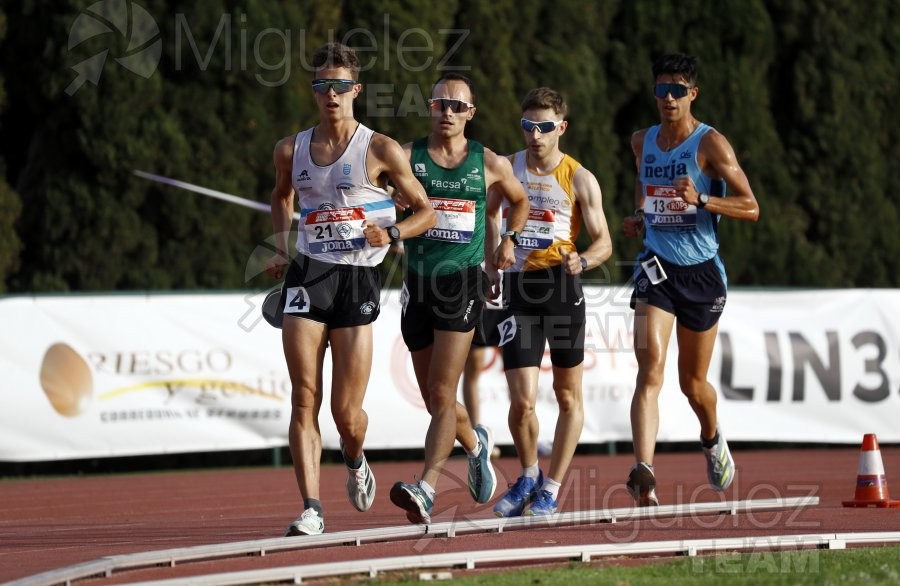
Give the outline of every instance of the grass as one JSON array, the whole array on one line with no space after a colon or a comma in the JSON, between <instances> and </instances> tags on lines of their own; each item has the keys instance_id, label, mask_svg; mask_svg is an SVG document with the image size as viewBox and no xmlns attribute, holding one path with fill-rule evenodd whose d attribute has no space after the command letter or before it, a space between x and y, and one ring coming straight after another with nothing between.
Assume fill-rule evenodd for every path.
<instances>
[{"instance_id":1,"label":"grass","mask_svg":"<svg viewBox=\"0 0 900 586\"><path fill-rule=\"evenodd\" d=\"M669 562L655 562L635 566L607 565L600 567L573 563L562 569L539 569L513 572L485 573L474 576L466 576L463 570L452 571L454 586L498 586L541 585L590 586L606 584L618 586L682 586L717 586L726 582L730 586L756 585L775 586L845 586L862 583L867 586L900 585L900 546L857 548L842 550L817 550L813 549L783 552L761 551L750 553L725 553L687 558ZM377 581L361 580L361 584L386 583L400 585L422 584L417 573L394 575ZM441 574L436 571L429 571L425 574Z\"/></svg>"}]
</instances>

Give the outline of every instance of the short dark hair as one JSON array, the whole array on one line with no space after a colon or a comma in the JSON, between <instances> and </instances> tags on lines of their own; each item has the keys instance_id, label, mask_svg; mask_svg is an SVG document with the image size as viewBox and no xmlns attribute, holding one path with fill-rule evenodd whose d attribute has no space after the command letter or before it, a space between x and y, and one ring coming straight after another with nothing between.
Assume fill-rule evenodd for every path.
<instances>
[{"instance_id":1,"label":"short dark hair","mask_svg":"<svg viewBox=\"0 0 900 586\"><path fill-rule=\"evenodd\" d=\"M352 79L357 80L360 68L360 63L357 54L352 48L337 42L330 42L318 48L314 53L312 60L312 64L315 69L326 67L331 68L344 68L349 69L352 75Z\"/></svg>"},{"instance_id":2,"label":"short dark hair","mask_svg":"<svg viewBox=\"0 0 900 586\"><path fill-rule=\"evenodd\" d=\"M530 91L525 97L522 102L521 107L522 112L533 109L551 109L558 115L565 117L568 111L567 103L563 94L558 91L548 87L539 87Z\"/></svg>"},{"instance_id":3,"label":"short dark hair","mask_svg":"<svg viewBox=\"0 0 900 586\"><path fill-rule=\"evenodd\" d=\"M475 101L475 93L473 83L471 79L463 75L456 73L449 72L441 75L434 83L432 87L432 92L439 83L447 81L460 81L466 84L470 92L473 104Z\"/></svg>"},{"instance_id":4,"label":"short dark hair","mask_svg":"<svg viewBox=\"0 0 900 586\"><path fill-rule=\"evenodd\" d=\"M662 55L655 60L652 70L655 81L660 75L669 74L682 77L690 86L695 86L698 79L698 72L697 67L698 61L695 56L681 53L671 53Z\"/></svg>"}]
</instances>

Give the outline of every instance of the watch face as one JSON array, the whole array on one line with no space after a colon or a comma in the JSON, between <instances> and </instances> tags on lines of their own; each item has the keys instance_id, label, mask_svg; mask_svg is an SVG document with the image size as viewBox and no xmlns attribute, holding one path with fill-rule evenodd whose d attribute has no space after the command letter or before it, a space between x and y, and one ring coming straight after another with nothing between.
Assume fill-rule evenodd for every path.
<instances>
[{"instance_id":1,"label":"watch face","mask_svg":"<svg viewBox=\"0 0 900 586\"><path fill-rule=\"evenodd\" d=\"M391 226L387 228L389 236L392 241L396 241L400 239L400 234L399 229L395 226Z\"/></svg>"}]
</instances>

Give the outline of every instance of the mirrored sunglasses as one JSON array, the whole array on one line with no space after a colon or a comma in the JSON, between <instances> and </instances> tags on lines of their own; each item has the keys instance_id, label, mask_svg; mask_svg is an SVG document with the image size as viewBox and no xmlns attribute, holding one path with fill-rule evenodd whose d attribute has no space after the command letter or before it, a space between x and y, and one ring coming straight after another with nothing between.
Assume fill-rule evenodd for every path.
<instances>
[{"instance_id":1,"label":"mirrored sunglasses","mask_svg":"<svg viewBox=\"0 0 900 586\"><path fill-rule=\"evenodd\" d=\"M318 94L326 94L332 89L338 94L342 94L351 91L358 82L354 80L334 79L316 79L312 81L312 87Z\"/></svg>"},{"instance_id":2,"label":"mirrored sunglasses","mask_svg":"<svg viewBox=\"0 0 900 586\"><path fill-rule=\"evenodd\" d=\"M675 99L679 99L685 97L691 89L691 87L676 83L657 83L654 87L654 95L658 98L666 98L666 96L670 94Z\"/></svg>"},{"instance_id":3,"label":"mirrored sunglasses","mask_svg":"<svg viewBox=\"0 0 900 586\"><path fill-rule=\"evenodd\" d=\"M563 121L549 121L537 122L522 118L521 121L521 126L524 131L530 133L536 128L541 134L551 132L561 125Z\"/></svg>"},{"instance_id":4,"label":"mirrored sunglasses","mask_svg":"<svg viewBox=\"0 0 900 586\"><path fill-rule=\"evenodd\" d=\"M474 107L474 104L459 99L437 98L431 98L426 101L431 109L440 111L442 112L449 108L456 113L460 113L465 112Z\"/></svg>"}]
</instances>

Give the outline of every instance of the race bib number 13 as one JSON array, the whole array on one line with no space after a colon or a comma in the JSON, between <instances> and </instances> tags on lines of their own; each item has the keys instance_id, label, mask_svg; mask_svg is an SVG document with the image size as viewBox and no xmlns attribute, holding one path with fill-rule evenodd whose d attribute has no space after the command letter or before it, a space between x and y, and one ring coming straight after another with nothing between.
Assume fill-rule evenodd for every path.
<instances>
[{"instance_id":1,"label":"race bib number 13","mask_svg":"<svg viewBox=\"0 0 900 586\"><path fill-rule=\"evenodd\" d=\"M683 230L692 230L696 228L697 220L697 208L693 205L689 204L677 195L674 186L667 186L647 185L644 206L645 216L651 226L662 229Z\"/></svg>"}]
</instances>

